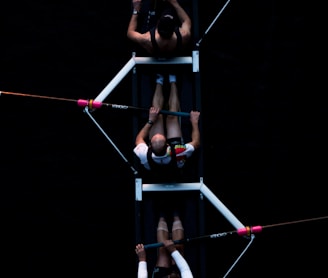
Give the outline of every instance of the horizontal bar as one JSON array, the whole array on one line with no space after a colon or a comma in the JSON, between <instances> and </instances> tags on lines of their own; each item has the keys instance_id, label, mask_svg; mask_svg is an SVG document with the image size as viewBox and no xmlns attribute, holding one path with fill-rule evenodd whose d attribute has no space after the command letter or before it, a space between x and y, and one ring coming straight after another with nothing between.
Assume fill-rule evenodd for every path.
<instances>
[{"instance_id":1,"label":"horizontal bar","mask_svg":"<svg viewBox=\"0 0 328 278\"><path fill-rule=\"evenodd\" d=\"M202 183L166 183L164 184L143 184L143 191L185 191L200 190L201 184Z\"/></svg>"},{"instance_id":2,"label":"horizontal bar","mask_svg":"<svg viewBox=\"0 0 328 278\"><path fill-rule=\"evenodd\" d=\"M192 64L192 57L186 56L185 57L181 57L165 58L144 57L135 57L133 58L136 64Z\"/></svg>"}]
</instances>

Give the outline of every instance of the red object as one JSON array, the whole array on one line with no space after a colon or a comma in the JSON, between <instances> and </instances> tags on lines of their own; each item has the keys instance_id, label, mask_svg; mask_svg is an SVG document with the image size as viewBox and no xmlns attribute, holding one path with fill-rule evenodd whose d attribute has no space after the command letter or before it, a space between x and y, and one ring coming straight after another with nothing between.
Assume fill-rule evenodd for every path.
<instances>
[{"instance_id":1,"label":"red object","mask_svg":"<svg viewBox=\"0 0 328 278\"><path fill-rule=\"evenodd\" d=\"M249 235L254 233L258 233L262 231L262 226L256 226L252 227L246 226L248 227L238 229L237 231L238 235L246 235L250 236Z\"/></svg>"},{"instance_id":2,"label":"red object","mask_svg":"<svg viewBox=\"0 0 328 278\"><path fill-rule=\"evenodd\" d=\"M95 108L100 108L102 106L102 102L90 100L87 100L79 99L77 102L78 105L81 106L86 107L87 105L90 109Z\"/></svg>"}]
</instances>

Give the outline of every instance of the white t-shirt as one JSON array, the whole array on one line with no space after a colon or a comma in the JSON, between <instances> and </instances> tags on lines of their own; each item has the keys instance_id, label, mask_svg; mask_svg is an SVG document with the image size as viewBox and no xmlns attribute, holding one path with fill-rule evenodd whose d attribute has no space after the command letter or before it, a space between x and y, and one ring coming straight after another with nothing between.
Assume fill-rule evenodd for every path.
<instances>
[{"instance_id":1,"label":"white t-shirt","mask_svg":"<svg viewBox=\"0 0 328 278\"><path fill-rule=\"evenodd\" d=\"M185 163L187 158L191 156L195 149L193 145L186 143L188 144L176 145L175 150L178 169L183 167ZM147 157L148 150L149 146L145 143L140 143L135 147L133 151L139 158L141 163L146 169L150 170L150 168ZM152 155L152 159L153 159L155 163L165 165L165 164L169 164L172 158L171 155L171 147L169 146L168 145L166 154L163 156L156 156L153 152Z\"/></svg>"},{"instance_id":2,"label":"white t-shirt","mask_svg":"<svg viewBox=\"0 0 328 278\"><path fill-rule=\"evenodd\" d=\"M171 255L172 257L176 263L177 266L180 271L181 274L181 278L193 278L193 275L190 268L188 264L184 258L179 252L180 251L176 250L171 253ZM138 267L138 278L148 278L147 264L148 263L144 261L140 261Z\"/></svg>"}]
</instances>

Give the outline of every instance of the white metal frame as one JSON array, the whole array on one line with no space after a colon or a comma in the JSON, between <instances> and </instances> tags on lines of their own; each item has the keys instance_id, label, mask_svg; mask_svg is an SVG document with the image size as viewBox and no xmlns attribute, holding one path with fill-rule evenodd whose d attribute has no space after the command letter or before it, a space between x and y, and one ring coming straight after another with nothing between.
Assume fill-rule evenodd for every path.
<instances>
[{"instance_id":1,"label":"white metal frame","mask_svg":"<svg viewBox=\"0 0 328 278\"><path fill-rule=\"evenodd\" d=\"M142 179L138 178L135 181L135 193L136 201L142 201L143 192L166 191L200 191L211 203L235 228L237 230L245 227L237 218L213 193L203 182L203 178L201 178L199 183L174 183L152 184L142 184Z\"/></svg>"},{"instance_id":2,"label":"white metal frame","mask_svg":"<svg viewBox=\"0 0 328 278\"><path fill-rule=\"evenodd\" d=\"M135 182L135 191L136 201L142 201L142 192L147 191L188 191L197 190L201 192L212 204L236 229L245 228L245 227L237 218L213 193L203 182L203 178L200 178L200 183L176 183L154 184L142 184L142 179L136 177ZM100 93L94 100L97 101L102 102L124 78L136 65L141 64L191 64L194 72L199 72L199 51L194 50L191 56L182 57L164 58L142 57L136 57L134 52L132 57L117 74Z\"/></svg>"},{"instance_id":3,"label":"white metal frame","mask_svg":"<svg viewBox=\"0 0 328 278\"><path fill-rule=\"evenodd\" d=\"M136 57L134 52L132 57L125 65L108 84L100 93L95 99L95 101L102 102L122 80L136 65L145 64L192 64L193 72L199 72L199 51L194 50L192 56L165 58L142 57Z\"/></svg>"}]
</instances>

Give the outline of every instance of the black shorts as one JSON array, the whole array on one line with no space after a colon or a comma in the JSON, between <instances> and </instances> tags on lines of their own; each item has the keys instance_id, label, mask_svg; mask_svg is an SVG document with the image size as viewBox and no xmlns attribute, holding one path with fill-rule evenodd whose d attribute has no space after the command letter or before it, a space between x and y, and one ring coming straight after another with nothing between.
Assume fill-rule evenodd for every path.
<instances>
[{"instance_id":1,"label":"black shorts","mask_svg":"<svg viewBox=\"0 0 328 278\"><path fill-rule=\"evenodd\" d=\"M167 142L171 147L177 145L184 145L184 141L183 138L179 137L177 137L173 138L167 139Z\"/></svg>"},{"instance_id":2,"label":"black shorts","mask_svg":"<svg viewBox=\"0 0 328 278\"><path fill-rule=\"evenodd\" d=\"M155 267L152 274L152 278L161 278L169 275L173 273L180 273L176 265L174 265L169 268L161 267Z\"/></svg>"}]
</instances>

